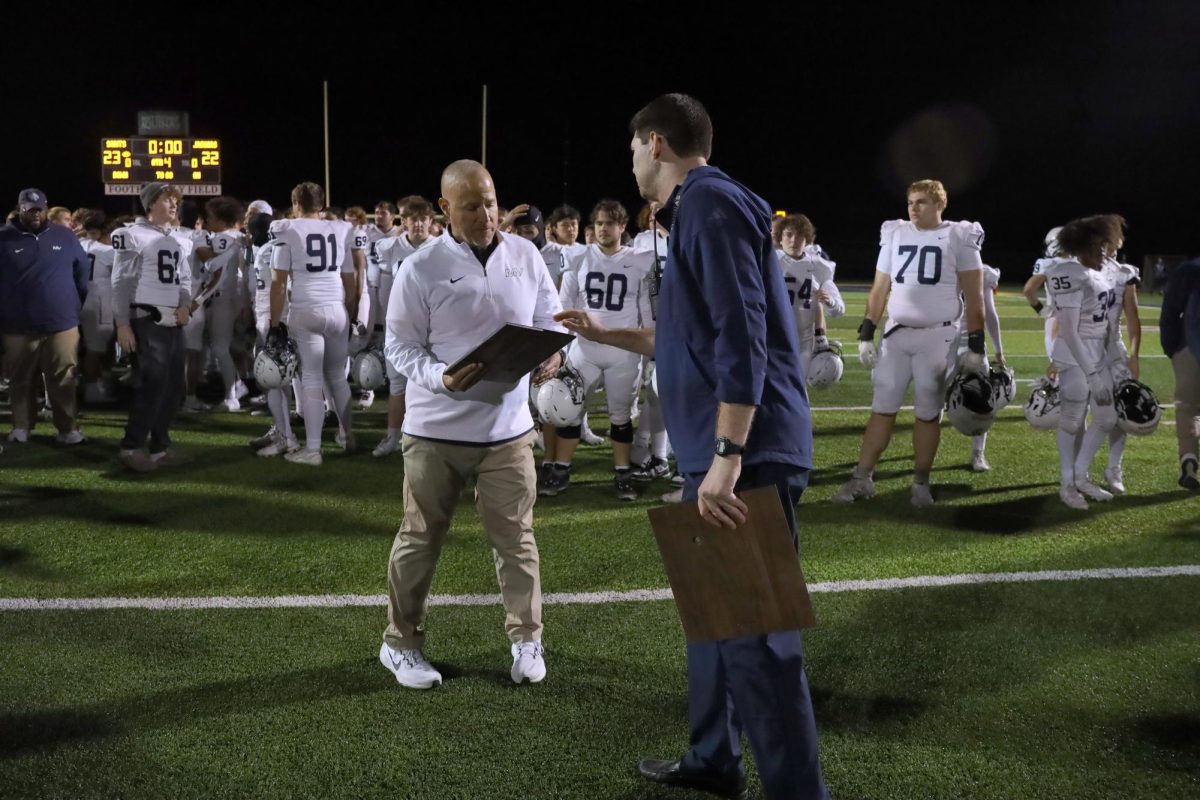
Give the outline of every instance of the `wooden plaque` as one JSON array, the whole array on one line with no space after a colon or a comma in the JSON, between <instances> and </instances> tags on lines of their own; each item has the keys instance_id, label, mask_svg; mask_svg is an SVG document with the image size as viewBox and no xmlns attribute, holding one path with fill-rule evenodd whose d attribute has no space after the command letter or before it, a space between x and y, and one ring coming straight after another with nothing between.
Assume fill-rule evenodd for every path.
<instances>
[{"instance_id":1,"label":"wooden plaque","mask_svg":"<svg viewBox=\"0 0 1200 800\"><path fill-rule=\"evenodd\" d=\"M688 642L719 640L816 626L816 621L796 550L795 552L777 489L768 485L739 494L748 507L747 521L733 531L702 521L695 502L650 509L648 514Z\"/></svg>"}]
</instances>

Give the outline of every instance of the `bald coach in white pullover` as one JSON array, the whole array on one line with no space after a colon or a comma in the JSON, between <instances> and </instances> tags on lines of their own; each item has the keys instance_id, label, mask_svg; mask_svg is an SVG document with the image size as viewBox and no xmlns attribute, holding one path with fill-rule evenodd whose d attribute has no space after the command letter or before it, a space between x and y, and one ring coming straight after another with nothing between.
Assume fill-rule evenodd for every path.
<instances>
[{"instance_id":1,"label":"bald coach in white pullover","mask_svg":"<svg viewBox=\"0 0 1200 800\"><path fill-rule=\"evenodd\" d=\"M441 683L441 675L423 656L427 596L457 500L469 477L475 477L477 507L493 548L513 660L511 676L515 683L542 681L546 674L541 641L541 591L538 553L531 524L537 477L532 453L533 421L528 408L529 376L510 384L479 379L481 365L468 365L452 376L446 367L471 351L489 333L506 322L563 331L552 317L561 310L556 288L536 247L523 238L498 232L496 192L489 173L478 163L464 160L452 164L442 173L440 206L451 226L433 243L406 258L395 279L387 307L385 357L408 381L402 443L405 514L391 552L389 567L389 620L379 658L403 686L426 689ZM557 353L541 366L537 379L553 375L562 363Z\"/></svg>"}]
</instances>

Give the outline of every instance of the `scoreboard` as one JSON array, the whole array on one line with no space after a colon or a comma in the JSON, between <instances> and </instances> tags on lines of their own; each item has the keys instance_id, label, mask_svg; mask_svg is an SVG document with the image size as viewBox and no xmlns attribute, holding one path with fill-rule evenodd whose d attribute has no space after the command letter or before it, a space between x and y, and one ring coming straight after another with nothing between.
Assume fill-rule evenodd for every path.
<instances>
[{"instance_id":1,"label":"scoreboard","mask_svg":"<svg viewBox=\"0 0 1200 800\"><path fill-rule=\"evenodd\" d=\"M101 174L107 195L136 195L145 184L156 181L164 181L176 187L185 195L221 195L221 153L219 140L213 139L170 137L123 137L101 139Z\"/></svg>"}]
</instances>

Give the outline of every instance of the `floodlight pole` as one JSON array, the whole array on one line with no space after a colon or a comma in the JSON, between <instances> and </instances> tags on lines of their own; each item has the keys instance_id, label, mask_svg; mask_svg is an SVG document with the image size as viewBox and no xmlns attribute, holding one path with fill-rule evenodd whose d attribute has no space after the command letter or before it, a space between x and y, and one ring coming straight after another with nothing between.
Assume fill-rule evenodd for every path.
<instances>
[{"instance_id":1,"label":"floodlight pole","mask_svg":"<svg viewBox=\"0 0 1200 800\"><path fill-rule=\"evenodd\" d=\"M325 190L326 206L332 205L332 198L330 178L330 168L329 121L329 109L328 80L323 81L323 108L324 142Z\"/></svg>"},{"instance_id":2,"label":"floodlight pole","mask_svg":"<svg viewBox=\"0 0 1200 800\"><path fill-rule=\"evenodd\" d=\"M488 102L488 89L485 83L482 88L482 104L481 163L486 169L487 159L487 124Z\"/></svg>"}]
</instances>

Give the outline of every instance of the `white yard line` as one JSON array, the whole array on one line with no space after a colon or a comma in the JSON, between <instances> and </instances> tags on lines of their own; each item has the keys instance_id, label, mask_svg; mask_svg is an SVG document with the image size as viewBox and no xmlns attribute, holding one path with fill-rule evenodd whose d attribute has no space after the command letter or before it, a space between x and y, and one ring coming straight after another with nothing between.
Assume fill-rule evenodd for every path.
<instances>
[{"instance_id":1,"label":"white yard line","mask_svg":"<svg viewBox=\"0 0 1200 800\"><path fill-rule=\"evenodd\" d=\"M0 611L76 611L130 609L163 611L184 610L373 607L386 606L386 595L342 595L229 596L156 598L101 597L97 598L0 598ZM809 593L841 593L857 591L882 591L913 588L930 588L951 586L1175 577L1179 576L1200 577L1200 564L1130 568L1108 568L1022 572L975 573L861 580L847 580L816 583L808 585ZM669 600L673 597L669 589L641 589L637 590L578 593L548 593L542 602L547 605L591 605L625 602L645 602ZM462 595L434 595L429 598L429 605L459 607L500 605L500 595L484 594Z\"/></svg>"}]
</instances>

